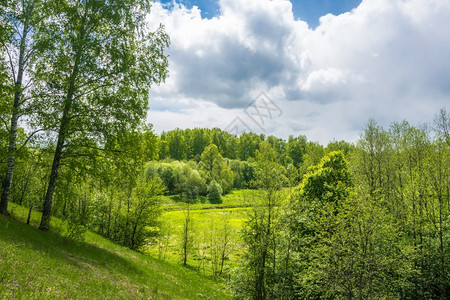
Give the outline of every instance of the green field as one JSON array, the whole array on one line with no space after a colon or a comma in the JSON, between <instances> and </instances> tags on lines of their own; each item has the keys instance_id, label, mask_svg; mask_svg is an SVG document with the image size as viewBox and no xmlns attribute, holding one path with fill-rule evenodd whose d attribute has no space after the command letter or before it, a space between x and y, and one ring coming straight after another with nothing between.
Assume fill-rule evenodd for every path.
<instances>
[{"instance_id":1,"label":"green field","mask_svg":"<svg viewBox=\"0 0 450 300\"><path fill-rule=\"evenodd\" d=\"M230 251L225 266L225 270L229 270L237 265L239 256L242 251L242 244L239 234L247 217L248 211L254 202L256 191L252 190L235 190L230 193L222 197L223 202L219 204L210 204L207 200L200 197L194 204L189 204L190 216L192 220L193 246L190 252L188 263L189 266L208 275L212 274L208 253L210 246L211 235L214 235L214 230L220 230L226 223L229 227L230 233ZM168 233L165 237L148 246L146 250L151 255L176 264L181 262L181 235L188 207L184 200L178 196L171 196L164 199L164 211L162 217L163 225Z\"/></svg>"},{"instance_id":2,"label":"green field","mask_svg":"<svg viewBox=\"0 0 450 300\"><path fill-rule=\"evenodd\" d=\"M36 229L40 215L33 212L31 226L23 224L28 211L18 205L10 204L12 217L0 216L0 298L31 299L49 298L54 299L100 299L111 298L130 299L226 299L232 296L221 283L178 264L162 261L145 254L129 250L91 232L86 232L85 241L79 242L67 239L56 229L61 221L52 218L52 231L43 232Z\"/></svg>"}]
</instances>

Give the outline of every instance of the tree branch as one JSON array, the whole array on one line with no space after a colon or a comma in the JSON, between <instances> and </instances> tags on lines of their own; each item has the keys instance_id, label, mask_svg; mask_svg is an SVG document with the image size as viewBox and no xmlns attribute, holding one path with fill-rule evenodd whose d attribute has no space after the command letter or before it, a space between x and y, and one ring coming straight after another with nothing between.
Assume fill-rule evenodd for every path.
<instances>
[{"instance_id":1,"label":"tree branch","mask_svg":"<svg viewBox=\"0 0 450 300\"><path fill-rule=\"evenodd\" d=\"M43 129L40 129L36 130L29 135L22 145L17 151L20 151L29 141L33 136L39 132L41 132L45 130Z\"/></svg>"},{"instance_id":2,"label":"tree branch","mask_svg":"<svg viewBox=\"0 0 450 300\"><path fill-rule=\"evenodd\" d=\"M112 86L115 84L113 83L109 83L107 84L103 84L95 87L86 91L75 96L74 95L74 99L77 99L81 97L91 93L99 89L105 87Z\"/></svg>"},{"instance_id":3,"label":"tree branch","mask_svg":"<svg viewBox=\"0 0 450 300\"><path fill-rule=\"evenodd\" d=\"M0 114L0 119L3 123L5 126L5 128L9 133L10 131L7 123L1 115Z\"/></svg>"},{"instance_id":4,"label":"tree branch","mask_svg":"<svg viewBox=\"0 0 450 300\"><path fill-rule=\"evenodd\" d=\"M13 63L13 62L9 49L3 40L1 42L3 47L5 48L7 54L9 59L8 59L11 70L13 77L13 83L15 83L16 79L15 69Z\"/></svg>"}]
</instances>

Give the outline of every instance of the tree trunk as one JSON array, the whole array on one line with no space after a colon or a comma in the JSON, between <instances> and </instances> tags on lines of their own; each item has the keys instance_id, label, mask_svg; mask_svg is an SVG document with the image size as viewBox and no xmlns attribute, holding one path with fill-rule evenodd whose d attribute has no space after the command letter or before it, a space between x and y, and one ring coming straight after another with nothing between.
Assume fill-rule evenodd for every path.
<instances>
[{"instance_id":1,"label":"tree trunk","mask_svg":"<svg viewBox=\"0 0 450 300\"><path fill-rule=\"evenodd\" d=\"M59 169L66 137L68 131L70 120L70 111L72 107L73 97L76 89L75 85L79 70L79 66L81 59L83 49L82 44L84 39L87 7L86 7L81 26L78 41L74 65L70 76L69 81L66 99L65 98L63 113L59 130L58 135L57 143L54 155L47 191L44 202L43 211L41 221L39 228L41 230L47 231L49 228L49 224L51 212L53 196L56 185Z\"/></svg>"},{"instance_id":2,"label":"tree trunk","mask_svg":"<svg viewBox=\"0 0 450 300\"><path fill-rule=\"evenodd\" d=\"M62 120L58 136L58 140L55 152L48 186L44 202L43 211L41 221L39 228L40 229L45 231L49 229L49 223L52 205L53 196L57 178L63 150L65 138L69 121L68 116L70 109L70 104L66 105L64 111Z\"/></svg>"},{"instance_id":3,"label":"tree trunk","mask_svg":"<svg viewBox=\"0 0 450 300\"><path fill-rule=\"evenodd\" d=\"M186 266L187 264L188 249L189 243L189 232L190 214L190 210L189 203L188 201L187 214L185 220L183 236L183 266Z\"/></svg>"},{"instance_id":4,"label":"tree trunk","mask_svg":"<svg viewBox=\"0 0 450 300\"><path fill-rule=\"evenodd\" d=\"M107 237L110 238L111 238L111 216L112 212L113 198L113 188L111 188L111 196L109 206L107 226Z\"/></svg>"},{"instance_id":5,"label":"tree trunk","mask_svg":"<svg viewBox=\"0 0 450 300\"><path fill-rule=\"evenodd\" d=\"M17 147L16 143L17 137L17 126L20 113L20 102L22 95L22 83L24 74L25 64L26 41L29 28L28 19L33 9L33 3L30 8L30 10L27 14L27 17L20 43L19 54L18 71L14 86L15 90L13 108L11 119L11 125L9 135L8 155L7 164L6 175L2 183L2 190L0 204L0 213L4 215L9 215L7 208L9 199L13 176L15 163L15 159Z\"/></svg>"},{"instance_id":6,"label":"tree trunk","mask_svg":"<svg viewBox=\"0 0 450 300\"><path fill-rule=\"evenodd\" d=\"M29 225L30 223L31 216L32 212L32 206L30 206L27 219L27 223L25 224Z\"/></svg>"}]
</instances>

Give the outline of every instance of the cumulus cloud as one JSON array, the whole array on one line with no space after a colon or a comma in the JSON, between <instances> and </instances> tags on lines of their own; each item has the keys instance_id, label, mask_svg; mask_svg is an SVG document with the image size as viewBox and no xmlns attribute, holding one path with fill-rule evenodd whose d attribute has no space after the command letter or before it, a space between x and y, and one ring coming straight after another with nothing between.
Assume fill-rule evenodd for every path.
<instances>
[{"instance_id":1,"label":"cumulus cloud","mask_svg":"<svg viewBox=\"0 0 450 300\"><path fill-rule=\"evenodd\" d=\"M285 111L282 118L270 120L263 133L286 137L290 134L307 134L308 138L325 143L332 138L354 140L370 116L385 124L405 118L413 122L427 121L448 102L450 91L448 80L450 73L450 35L450 2L446 0L365 0L352 11L336 16L329 14L320 18L320 25L312 31L304 21L294 19L291 2L284 0L219 0L221 14L210 19L202 19L200 10L195 6L190 9L176 3L170 9L158 3L154 4L148 23L154 28L160 23L164 24L171 38L170 57L170 76L166 83L152 90L150 104L150 120L159 130L169 130L175 127L212 126L226 127L262 90Z\"/></svg>"}]
</instances>

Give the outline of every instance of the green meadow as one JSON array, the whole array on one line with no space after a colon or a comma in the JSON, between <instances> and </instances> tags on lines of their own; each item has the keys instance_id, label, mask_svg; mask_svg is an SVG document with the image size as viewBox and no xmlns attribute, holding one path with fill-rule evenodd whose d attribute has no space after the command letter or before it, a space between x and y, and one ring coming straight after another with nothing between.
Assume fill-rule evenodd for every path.
<instances>
[{"instance_id":1,"label":"green meadow","mask_svg":"<svg viewBox=\"0 0 450 300\"><path fill-rule=\"evenodd\" d=\"M84 241L76 241L66 238L63 233L65 225L58 219L52 218L50 232L44 232L37 229L40 213L33 212L30 225L25 224L28 210L15 204L10 204L11 217L0 216L0 292L1 298L22 299L140 299L225 299L232 297L222 283L188 268L183 267L178 263L166 262L144 253L137 252L116 244L94 233L86 231Z\"/></svg>"}]
</instances>

